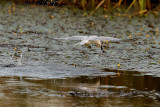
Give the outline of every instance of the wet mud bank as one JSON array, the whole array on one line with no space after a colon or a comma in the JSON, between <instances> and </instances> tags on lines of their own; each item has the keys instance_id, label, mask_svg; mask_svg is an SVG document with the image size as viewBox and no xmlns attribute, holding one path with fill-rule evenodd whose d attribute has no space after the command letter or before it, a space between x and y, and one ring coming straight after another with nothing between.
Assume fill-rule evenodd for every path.
<instances>
[{"instance_id":1,"label":"wet mud bank","mask_svg":"<svg viewBox=\"0 0 160 107\"><path fill-rule=\"evenodd\" d=\"M56 63L82 67L91 67L100 69L107 68L111 69L128 70L135 71L146 72L150 75L154 75L159 76L160 66L160 61L159 57L160 53L159 49L160 47L160 35L159 30L160 26L159 21L160 21L160 17L155 15L151 13L148 13L148 16L143 18L133 17L132 19L125 17L109 14L107 18L104 16L107 14L98 13L99 11L92 16L84 16L84 11L76 9L69 9L65 7L53 7L51 8L42 6L28 5L16 5L9 2L5 3L1 3L0 20L0 58L0 64L2 67L15 66L24 65L22 66L32 65L34 66L41 65L41 63ZM110 43L106 49L106 53L102 53L99 47L93 46L89 47L85 46L77 46L73 45L78 41L71 41L67 42L54 40L54 38L60 38L72 36L76 35L90 35L105 36L116 37L125 40L130 39L134 39L134 41L123 41L119 43ZM121 65L117 68L118 63Z\"/></svg>"}]
</instances>

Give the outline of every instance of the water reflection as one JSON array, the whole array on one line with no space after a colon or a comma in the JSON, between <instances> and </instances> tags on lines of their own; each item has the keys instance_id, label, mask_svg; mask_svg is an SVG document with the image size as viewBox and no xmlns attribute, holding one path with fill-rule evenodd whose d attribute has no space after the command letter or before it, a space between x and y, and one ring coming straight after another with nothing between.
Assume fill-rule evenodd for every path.
<instances>
[{"instance_id":1,"label":"water reflection","mask_svg":"<svg viewBox=\"0 0 160 107\"><path fill-rule=\"evenodd\" d=\"M148 76L138 72L117 71L113 71L105 69L104 72L119 72L119 74L114 76L98 77L84 77L86 76L74 78L60 79L44 79L28 77L0 77L0 96L1 100L0 101L0 105L7 106L12 106L13 104L17 106L39 106L37 107L46 106L84 106L88 105L93 106L105 106L109 105L113 106L117 106L120 104L124 106L134 105L135 106L160 106L159 100L160 96L159 91L160 93L160 88L159 84L160 82L160 78L156 77Z\"/></svg>"}]
</instances>

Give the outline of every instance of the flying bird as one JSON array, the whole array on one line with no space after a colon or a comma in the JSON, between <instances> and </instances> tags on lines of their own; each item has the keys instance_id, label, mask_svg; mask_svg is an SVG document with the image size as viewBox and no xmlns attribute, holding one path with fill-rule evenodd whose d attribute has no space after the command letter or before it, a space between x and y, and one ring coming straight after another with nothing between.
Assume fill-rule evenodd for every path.
<instances>
[{"instance_id":1,"label":"flying bird","mask_svg":"<svg viewBox=\"0 0 160 107\"><path fill-rule=\"evenodd\" d=\"M104 52L103 47L103 43L104 45L105 41L117 42L123 40L121 39L111 37L97 36L71 36L73 37L61 38L53 38L56 40L67 40L65 41L77 40L82 41L74 45L79 45L94 44L98 44L101 48L102 52Z\"/></svg>"}]
</instances>

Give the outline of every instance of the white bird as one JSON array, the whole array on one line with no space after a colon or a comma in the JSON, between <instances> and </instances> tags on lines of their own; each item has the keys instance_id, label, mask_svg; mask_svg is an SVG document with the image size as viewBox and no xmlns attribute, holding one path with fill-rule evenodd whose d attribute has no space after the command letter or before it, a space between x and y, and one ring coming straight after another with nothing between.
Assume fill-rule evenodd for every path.
<instances>
[{"instance_id":1,"label":"white bird","mask_svg":"<svg viewBox=\"0 0 160 107\"><path fill-rule=\"evenodd\" d=\"M56 40L67 40L65 41L77 40L82 41L74 45L78 45L93 44L98 44L101 48L102 52L104 52L103 47L103 45L104 41L108 41L115 42L121 41L121 39L110 37L98 36L100 37L96 36L71 36L73 37L61 38L53 38Z\"/></svg>"}]
</instances>

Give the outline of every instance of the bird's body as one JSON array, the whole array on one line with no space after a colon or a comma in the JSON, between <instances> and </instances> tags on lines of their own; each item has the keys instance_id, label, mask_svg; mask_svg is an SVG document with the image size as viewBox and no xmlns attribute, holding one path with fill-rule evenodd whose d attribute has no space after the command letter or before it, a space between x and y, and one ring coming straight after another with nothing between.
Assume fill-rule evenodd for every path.
<instances>
[{"instance_id":1,"label":"bird's body","mask_svg":"<svg viewBox=\"0 0 160 107\"><path fill-rule=\"evenodd\" d=\"M96 44L101 45L101 41L99 40L84 40L74 45L85 45Z\"/></svg>"},{"instance_id":2,"label":"bird's body","mask_svg":"<svg viewBox=\"0 0 160 107\"><path fill-rule=\"evenodd\" d=\"M99 40L88 40L84 43L87 44L96 44L101 45L101 41Z\"/></svg>"},{"instance_id":3,"label":"bird's body","mask_svg":"<svg viewBox=\"0 0 160 107\"><path fill-rule=\"evenodd\" d=\"M61 38L54 38L57 40L67 40L65 41L77 40L82 41L74 45L78 45L93 44L98 44L101 48L101 49L104 53L103 49L102 44L103 46L104 41L109 41L114 42L121 41L121 39L110 37L98 36L100 37L96 36L71 36L73 37Z\"/></svg>"}]
</instances>

